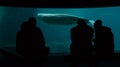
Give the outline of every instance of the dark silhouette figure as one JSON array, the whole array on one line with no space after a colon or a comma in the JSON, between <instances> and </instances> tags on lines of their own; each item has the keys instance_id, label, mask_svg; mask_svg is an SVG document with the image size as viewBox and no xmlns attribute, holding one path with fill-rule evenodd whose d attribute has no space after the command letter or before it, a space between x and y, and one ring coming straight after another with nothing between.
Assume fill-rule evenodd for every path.
<instances>
[{"instance_id":1,"label":"dark silhouette figure","mask_svg":"<svg viewBox=\"0 0 120 67\"><path fill-rule=\"evenodd\" d=\"M95 32L94 47L96 54L96 59L100 59L99 60L103 58L104 59L111 58L113 56L114 50L114 39L113 34L110 28L105 26L102 26L102 21L101 20L97 20L94 24Z\"/></svg>"},{"instance_id":2,"label":"dark silhouette figure","mask_svg":"<svg viewBox=\"0 0 120 67\"><path fill-rule=\"evenodd\" d=\"M28 22L26 21L21 24L21 28L19 32L17 32L16 39L16 49L17 53L21 54L19 55L23 55L23 54L26 49L25 47L27 47L27 42L25 42L26 40L26 38L22 36L27 36L23 33L26 33L28 28Z\"/></svg>"},{"instance_id":3,"label":"dark silhouette figure","mask_svg":"<svg viewBox=\"0 0 120 67\"><path fill-rule=\"evenodd\" d=\"M29 22L24 22L21 27L21 29L18 33L17 31L17 41L16 39L17 52L18 52L25 57L26 60L27 58L27 61L31 61L37 63L34 61L41 59L41 60L45 60L45 57L46 59L49 53L49 48L45 46L45 43L43 35L41 30L39 29L41 28L37 28L36 25L36 19L34 17L30 17L28 21Z\"/></svg>"},{"instance_id":4,"label":"dark silhouette figure","mask_svg":"<svg viewBox=\"0 0 120 67\"><path fill-rule=\"evenodd\" d=\"M71 31L71 40L72 42L70 46L70 52L72 57L76 60L90 60L91 56L90 58L92 50L92 43L93 33L93 29L89 26L88 26L84 20L80 19L80 21L79 19L77 23L78 25L72 28Z\"/></svg>"}]
</instances>

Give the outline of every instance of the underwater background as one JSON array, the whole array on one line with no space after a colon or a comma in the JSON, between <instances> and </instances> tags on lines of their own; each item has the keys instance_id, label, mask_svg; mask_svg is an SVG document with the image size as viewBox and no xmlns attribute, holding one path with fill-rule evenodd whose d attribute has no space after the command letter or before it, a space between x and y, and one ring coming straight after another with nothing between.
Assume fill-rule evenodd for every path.
<instances>
[{"instance_id":1,"label":"underwater background","mask_svg":"<svg viewBox=\"0 0 120 67\"><path fill-rule=\"evenodd\" d=\"M28 18L32 16L36 17L37 21L37 27L41 28L42 31L45 39L46 45L46 46L50 47L50 52L53 53L69 53L70 45L71 42L70 37L70 29L76 25L76 24L65 25L67 24L63 23L67 20L62 20L60 21L65 21L61 23L63 24L61 26L57 20L56 23L56 24L49 22L51 23L48 23L44 22L38 14L40 13L47 14L64 14L73 15L78 17L87 19L95 21L95 20L100 19L103 21L103 25L111 28L114 35L115 52L119 52L120 50L120 17L120 7L110 7L92 8L31 8L13 7L5 7L1 6L0 9L0 48L7 47L15 47L16 45L16 35L17 31L19 31L21 23L28 20Z\"/></svg>"}]
</instances>

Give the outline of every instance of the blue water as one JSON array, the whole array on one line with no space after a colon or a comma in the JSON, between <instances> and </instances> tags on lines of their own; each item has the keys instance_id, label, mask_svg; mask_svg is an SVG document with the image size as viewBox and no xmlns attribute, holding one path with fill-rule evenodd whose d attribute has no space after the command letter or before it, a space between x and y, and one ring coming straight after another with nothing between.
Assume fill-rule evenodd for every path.
<instances>
[{"instance_id":1,"label":"blue water","mask_svg":"<svg viewBox=\"0 0 120 67\"><path fill-rule=\"evenodd\" d=\"M37 14L40 13L50 13L65 14L74 15L80 17L87 18L85 19L95 20L99 19L103 20L103 25L110 27L111 27L112 30L114 35L115 51L120 51L120 33L120 15L120 7L113 7L95 8L63 8L27 8L9 7L2 7L1 5L0 10L0 47L10 46L14 47L17 45L15 44L16 38L16 33L20 28L20 26L23 21L27 21L29 16L30 17L33 16L37 18L37 25L42 31L43 32L46 43L47 46L50 47L51 51L51 53L69 53L69 47L71 42L70 37L70 29L75 25L60 25L48 24L42 21Z\"/></svg>"}]
</instances>

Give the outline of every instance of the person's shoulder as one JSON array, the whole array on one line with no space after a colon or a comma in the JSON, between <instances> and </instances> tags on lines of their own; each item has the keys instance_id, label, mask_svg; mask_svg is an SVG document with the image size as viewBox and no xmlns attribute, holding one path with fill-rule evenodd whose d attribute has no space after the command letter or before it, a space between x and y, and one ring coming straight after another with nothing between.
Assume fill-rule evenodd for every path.
<instances>
[{"instance_id":1,"label":"person's shoulder","mask_svg":"<svg viewBox=\"0 0 120 67\"><path fill-rule=\"evenodd\" d=\"M73 27L72 29L71 27L71 31L75 30L77 27Z\"/></svg>"},{"instance_id":2,"label":"person's shoulder","mask_svg":"<svg viewBox=\"0 0 120 67\"><path fill-rule=\"evenodd\" d=\"M15 35L20 36L23 32L21 30L15 33L17 34Z\"/></svg>"},{"instance_id":3,"label":"person's shoulder","mask_svg":"<svg viewBox=\"0 0 120 67\"><path fill-rule=\"evenodd\" d=\"M36 27L32 29L36 30L42 30L40 28Z\"/></svg>"},{"instance_id":4,"label":"person's shoulder","mask_svg":"<svg viewBox=\"0 0 120 67\"><path fill-rule=\"evenodd\" d=\"M106 26L103 26L103 29L106 30L111 30L111 28Z\"/></svg>"},{"instance_id":5,"label":"person's shoulder","mask_svg":"<svg viewBox=\"0 0 120 67\"><path fill-rule=\"evenodd\" d=\"M36 32L41 32L41 29L37 27L35 28Z\"/></svg>"}]
</instances>

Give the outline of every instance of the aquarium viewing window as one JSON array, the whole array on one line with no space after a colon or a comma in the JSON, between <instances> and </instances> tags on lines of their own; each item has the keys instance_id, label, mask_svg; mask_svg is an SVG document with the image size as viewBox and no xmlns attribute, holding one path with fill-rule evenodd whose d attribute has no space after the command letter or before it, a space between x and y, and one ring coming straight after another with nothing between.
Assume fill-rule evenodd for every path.
<instances>
[{"instance_id":1,"label":"aquarium viewing window","mask_svg":"<svg viewBox=\"0 0 120 67\"><path fill-rule=\"evenodd\" d=\"M84 19L89 26L93 27L95 21L99 19L100 19L103 21L103 25L106 26L110 27L114 35L115 52L120 51L120 33L119 27L120 29L120 14L119 16L120 11L120 7L110 7L92 8L31 8L13 7L5 7L1 6L0 9L1 10L0 13L0 47L15 47L16 45L16 35L17 31L19 31L21 23L28 20L28 18L32 16L36 18L37 20L37 27L39 27L41 29L45 39L46 45L46 46L50 47L50 52L53 53L69 53L71 41L70 36L70 30L75 26L78 19Z\"/></svg>"}]
</instances>

